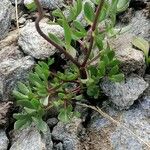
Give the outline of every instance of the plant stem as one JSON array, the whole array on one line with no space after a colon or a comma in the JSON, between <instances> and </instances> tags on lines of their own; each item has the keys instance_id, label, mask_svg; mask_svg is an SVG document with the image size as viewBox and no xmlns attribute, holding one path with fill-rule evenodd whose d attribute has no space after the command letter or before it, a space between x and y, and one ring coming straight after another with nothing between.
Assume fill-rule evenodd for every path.
<instances>
[{"instance_id":1,"label":"plant stem","mask_svg":"<svg viewBox=\"0 0 150 150\"><path fill-rule=\"evenodd\" d=\"M41 29L39 25L39 23L43 17L44 15L43 10L39 1L40 0L34 0L35 3L37 7L38 11L38 16L35 22L35 25L38 33L47 41L55 47L62 53L66 56L65 57L72 61L76 66L80 67L81 66L79 62L72 57L63 47L61 47L53 41L45 34L44 33Z\"/></svg>"},{"instance_id":2,"label":"plant stem","mask_svg":"<svg viewBox=\"0 0 150 150\"><path fill-rule=\"evenodd\" d=\"M90 35L90 42L88 52L83 63L82 64L83 68L85 66L88 60L91 53L94 41L93 32L95 31L97 24L99 16L101 12L102 8L104 4L104 1L106 0L101 0L97 8L95 17L94 21L90 30L92 30L91 34Z\"/></svg>"}]
</instances>

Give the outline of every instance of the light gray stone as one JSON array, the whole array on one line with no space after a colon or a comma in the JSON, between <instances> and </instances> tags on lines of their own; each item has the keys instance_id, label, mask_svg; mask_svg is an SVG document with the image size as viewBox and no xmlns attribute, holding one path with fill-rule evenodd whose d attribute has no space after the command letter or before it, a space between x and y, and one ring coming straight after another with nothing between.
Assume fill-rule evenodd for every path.
<instances>
[{"instance_id":1,"label":"light gray stone","mask_svg":"<svg viewBox=\"0 0 150 150\"><path fill-rule=\"evenodd\" d=\"M80 148L80 143L79 139L77 135L78 135L82 126L81 125L81 119L75 118L73 118L72 122L67 124L61 123L63 122L58 122L58 123L54 128L52 132L52 138L55 140L61 141L63 144L63 149L66 150L79 150Z\"/></svg>"},{"instance_id":2,"label":"light gray stone","mask_svg":"<svg viewBox=\"0 0 150 150\"><path fill-rule=\"evenodd\" d=\"M0 40L4 38L7 34L9 30L11 22L11 4L9 0L1 0L0 3Z\"/></svg>"},{"instance_id":3,"label":"light gray stone","mask_svg":"<svg viewBox=\"0 0 150 150\"><path fill-rule=\"evenodd\" d=\"M63 144L60 142L54 146L53 150L63 150Z\"/></svg>"},{"instance_id":4,"label":"light gray stone","mask_svg":"<svg viewBox=\"0 0 150 150\"><path fill-rule=\"evenodd\" d=\"M11 101L7 102L0 102L0 126L4 126L2 127L7 126L8 126L9 119L10 113L10 111L12 107L13 102L9 102Z\"/></svg>"},{"instance_id":5,"label":"light gray stone","mask_svg":"<svg viewBox=\"0 0 150 150\"><path fill-rule=\"evenodd\" d=\"M92 118L88 126L87 131L87 135L86 135L84 140L81 144L89 150L91 149L98 150L148 150L150 147L148 147L145 143L149 144L150 142L150 127L149 125L150 121L148 113L150 114L150 109L147 108L150 107L150 100L146 99L148 100L143 100L136 104L130 109L126 111L120 111L115 109L110 106L105 107L103 110L105 112L110 116L119 122L121 125L117 125L113 122L105 118L98 113L94 112L91 114ZM144 141L145 142L143 142L137 138L138 137ZM121 124L122 125L126 127L126 128L122 127ZM127 131L129 129L131 132ZM135 135L131 134L134 133Z\"/></svg>"},{"instance_id":6,"label":"light gray stone","mask_svg":"<svg viewBox=\"0 0 150 150\"><path fill-rule=\"evenodd\" d=\"M23 0L17 0L17 4L22 4ZM10 1L14 6L15 4L15 0L10 0Z\"/></svg>"},{"instance_id":7,"label":"light gray stone","mask_svg":"<svg viewBox=\"0 0 150 150\"><path fill-rule=\"evenodd\" d=\"M64 0L40 0L41 3L43 7L44 8L52 10L59 8L62 8L64 3ZM24 4L25 6L32 3L34 1L32 0L24 0Z\"/></svg>"},{"instance_id":8,"label":"light gray stone","mask_svg":"<svg viewBox=\"0 0 150 150\"><path fill-rule=\"evenodd\" d=\"M139 10L141 11L136 11L132 18L131 19L130 23L127 25L131 28L126 32L134 34L136 36L141 37L149 41L150 43L150 19L148 19L143 11L144 10ZM120 23L116 26L120 28L127 26L125 25L121 23Z\"/></svg>"},{"instance_id":9,"label":"light gray stone","mask_svg":"<svg viewBox=\"0 0 150 150\"><path fill-rule=\"evenodd\" d=\"M0 49L0 58L1 62L6 61L9 59L14 59L15 60L19 59L23 57L23 53L19 50L19 47L14 45L12 45L4 47L1 51Z\"/></svg>"},{"instance_id":10,"label":"light gray stone","mask_svg":"<svg viewBox=\"0 0 150 150\"><path fill-rule=\"evenodd\" d=\"M36 30L35 25L35 23L28 23L25 27L24 26L20 32L20 34L18 42L19 46L21 47L24 52L25 53L33 57L38 59L42 59L47 58L51 56L56 52L56 48L50 44L44 39L40 36ZM49 32L54 34L60 38L62 39L64 36L63 28L58 25L50 25L45 23L41 23L40 26L43 31L47 36Z\"/></svg>"},{"instance_id":11,"label":"light gray stone","mask_svg":"<svg viewBox=\"0 0 150 150\"><path fill-rule=\"evenodd\" d=\"M29 127L20 131L16 131L13 133L12 144L10 148L10 150L52 150L53 144L51 139L51 135L49 130L44 134L40 134L38 130L34 127Z\"/></svg>"},{"instance_id":12,"label":"light gray stone","mask_svg":"<svg viewBox=\"0 0 150 150\"><path fill-rule=\"evenodd\" d=\"M148 86L148 83L144 81L144 79L136 75L133 75L133 74L128 77L126 77L125 81L123 81L119 83L115 83L108 80L109 79L104 79L101 84L101 87L105 95L107 95L114 104L121 109L128 109L134 102L136 100L141 96Z\"/></svg>"},{"instance_id":13,"label":"light gray stone","mask_svg":"<svg viewBox=\"0 0 150 150\"><path fill-rule=\"evenodd\" d=\"M7 60L0 63L0 101L6 101L10 99L12 95L12 90L13 90L17 83L17 81L21 81L25 80L30 70L33 68L34 64L34 59L29 56L25 57L22 58L17 60L11 59Z\"/></svg>"},{"instance_id":14,"label":"light gray stone","mask_svg":"<svg viewBox=\"0 0 150 150\"><path fill-rule=\"evenodd\" d=\"M116 56L116 58L120 61L121 65L121 69L126 75L128 74L135 73L141 76L145 73L146 66L145 63L145 57L142 51L134 49L131 43L134 37L134 35L126 33L127 34L123 34L114 39L110 41L111 47L115 50Z\"/></svg>"},{"instance_id":15,"label":"light gray stone","mask_svg":"<svg viewBox=\"0 0 150 150\"><path fill-rule=\"evenodd\" d=\"M9 141L4 130L0 129L0 150L7 150L7 149L9 142Z\"/></svg>"},{"instance_id":16,"label":"light gray stone","mask_svg":"<svg viewBox=\"0 0 150 150\"><path fill-rule=\"evenodd\" d=\"M0 51L4 48L11 45L16 45L16 44L18 40L19 35L18 37L19 33L19 30L15 30L10 32L9 32L6 38L0 41Z\"/></svg>"}]
</instances>

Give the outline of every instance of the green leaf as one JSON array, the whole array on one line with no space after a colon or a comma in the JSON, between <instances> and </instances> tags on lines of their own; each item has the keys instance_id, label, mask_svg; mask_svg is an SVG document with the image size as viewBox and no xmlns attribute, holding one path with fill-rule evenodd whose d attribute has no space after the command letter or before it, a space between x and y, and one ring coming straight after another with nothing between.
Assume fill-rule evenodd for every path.
<instances>
[{"instance_id":1,"label":"green leaf","mask_svg":"<svg viewBox=\"0 0 150 150\"><path fill-rule=\"evenodd\" d=\"M16 121L14 125L14 129L17 130L23 127L28 121L27 117L26 119L20 119Z\"/></svg>"},{"instance_id":2,"label":"green leaf","mask_svg":"<svg viewBox=\"0 0 150 150\"><path fill-rule=\"evenodd\" d=\"M87 20L91 23L93 22L95 14L94 15L94 10L90 3L88 2L87 1L84 5L84 14Z\"/></svg>"},{"instance_id":3,"label":"green leaf","mask_svg":"<svg viewBox=\"0 0 150 150\"><path fill-rule=\"evenodd\" d=\"M21 93L15 90L14 89L13 94L16 99L28 99L28 96Z\"/></svg>"},{"instance_id":4,"label":"green leaf","mask_svg":"<svg viewBox=\"0 0 150 150\"><path fill-rule=\"evenodd\" d=\"M49 94L47 97L43 98L40 99L41 104L44 104L42 105L47 106L49 102Z\"/></svg>"},{"instance_id":5,"label":"green leaf","mask_svg":"<svg viewBox=\"0 0 150 150\"><path fill-rule=\"evenodd\" d=\"M125 11L129 6L129 0L118 0L117 7L117 12L119 13Z\"/></svg>"},{"instance_id":6,"label":"green leaf","mask_svg":"<svg viewBox=\"0 0 150 150\"><path fill-rule=\"evenodd\" d=\"M106 65L110 64L109 63L109 59L107 55L105 54L104 54L101 59L105 64Z\"/></svg>"},{"instance_id":7,"label":"green leaf","mask_svg":"<svg viewBox=\"0 0 150 150\"><path fill-rule=\"evenodd\" d=\"M70 48L71 38L71 32L70 27L65 18L63 21L63 27L65 36L66 48L66 49Z\"/></svg>"},{"instance_id":8,"label":"green leaf","mask_svg":"<svg viewBox=\"0 0 150 150\"><path fill-rule=\"evenodd\" d=\"M48 66L51 66L54 62L54 58L48 58Z\"/></svg>"},{"instance_id":9,"label":"green leaf","mask_svg":"<svg viewBox=\"0 0 150 150\"><path fill-rule=\"evenodd\" d=\"M27 95L30 91L29 91L28 87L24 84L20 82L18 82L18 85L17 83L19 91L22 93Z\"/></svg>"},{"instance_id":10,"label":"green leaf","mask_svg":"<svg viewBox=\"0 0 150 150\"><path fill-rule=\"evenodd\" d=\"M48 33L49 38L53 41L60 46L64 46L64 44L62 40L63 39L60 39L55 35L51 33Z\"/></svg>"},{"instance_id":11,"label":"green leaf","mask_svg":"<svg viewBox=\"0 0 150 150\"><path fill-rule=\"evenodd\" d=\"M101 50L103 49L103 38L101 34L99 34L95 36L95 40L96 44L100 51Z\"/></svg>"},{"instance_id":12,"label":"green leaf","mask_svg":"<svg viewBox=\"0 0 150 150\"><path fill-rule=\"evenodd\" d=\"M74 25L72 26L83 33L81 34L85 34L86 32L86 31L83 26L79 21L75 20L76 21L73 21L72 25Z\"/></svg>"},{"instance_id":13,"label":"green leaf","mask_svg":"<svg viewBox=\"0 0 150 150\"><path fill-rule=\"evenodd\" d=\"M81 13L82 9L82 0L77 0L77 5L76 3L77 7L76 5L77 8L76 15L77 16Z\"/></svg>"},{"instance_id":14,"label":"green leaf","mask_svg":"<svg viewBox=\"0 0 150 150\"><path fill-rule=\"evenodd\" d=\"M137 37L136 37L132 40L132 44L136 47L144 52L145 57L147 65L149 64L148 59L149 51L149 47L150 49L148 41L145 40L145 39Z\"/></svg>"},{"instance_id":15,"label":"green leaf","mask_svg":"<svg viewBox=\"0 0 150 150\"><path fill-rule=\"evenodd\" d=\"M25 4L26 8L31 11L35 11L36 9L37 8L35 3L34 3L34 0L33 1L33 2L32 2L29 4Z\"/></svg>"},{"instance_id":16,"label":"green leaf","mask_svg":"<svg viewBox=\"0 0 150 150\"><path fill-rule=\"evenodd\" d=\"M106 71L105 62L101 61L100 61L99 65L98 72L99 77L103 77L104 76Z\"/></svg>"},{"instance_id":17,"label":"green leaf","mask_svg":"<svg viewBox=\"0 0 150 150\"><path fill-rule=\"evenodd\" d=\"M28 114L32 114L36 112L36 110L35 109L31 109L26 107L24 107L24 109Z\"/></svg>"},{"instance_id":18,"label":"green leaf","mask_svg":"<svg viewBox=\"0 0 150 150\"><path fill-rule=\"evenodd\" d=\"M60 18L64 18L64 16L61 10L59 8L57 9L52 12L52 16L59 17Z\"/></svg>"},{"instance_id":19,"label":"green leaf","mask_svg":"<svg viewBox=\"0 0 150 150\"><path fill-rule=\"evenodd\" d=\"M110 50L107 54L107 55L109 59L109 61L112 61L115 56L115 52L112 50Z\"/></svg>"},{"instance_id":20,"label":"green leaf","mask_svg":"<svg viewBox=\"0 0 150 150\"><path fill-rule=\"evenodd\" d=\"M115 82L120 82L124 80L124 74L120 73L121 74L113 75L110 77L108 78L112 81Z\"/></svg>"},{"instance_id":21,"label":"green leaf","mask_svg":"<svg viewBox=\"0 0 150 150\"><path fill-rule=\"evenodd\" d=\"M34 108L34 107L30 101L28 100L19 100L18 99L17 104L22 106L23 107L32 108L30 109Z\"/></svg>"},{"instance_id":22,"label":"green leaf","mask_svg":"<svg viewBox=\"0 0 150 150\"><path fill-rule=\"evenodd\" d=\"M39 130L43 132L44 133L46 133L48 129L48 127L45 121L41 120L43 119L41 118L32 117L32 119L36 125L36 126L38 129Z\"/></svg>"},{"instance_id":23,"label":"green leaf","mask_svg":"<svg viewBox=\"0 0 150 150\"><path fill-rule=\"evenodd\" d=\"M82 100L83 99L83 95L82 94L80 95L75 96L75 99L78 100Z\"/></svg>"},{"instance_id":24,"label":"green leaf","mask_svg":"<svg viewBox=\"0 0 150 150\"><path fill-rule=\"evenodd\" d=\"M33 98L31 101L31 104L35 107L33 108L38 109L40 106L41 108L41 105L39 101L39 100Z\"/></svg>"},{"instance_id":25,"label":"green leaf","mask_svg":"<svg viewBox=\"0 0 150 150\"><path fill-rule=\"evenodd\" d=\"M63 122L66 123L70 121L72 116L72 106L71 105L69 106L65 109L61 109L59 115L58 114L58 119Z\"/></svg>"},{"instance_id":26,"label":"green leaf","mask_svg":"<svg viewBox=\"0 0 150 150\"><path fill-rule=\"evenodd\" d=\"M69 46L67 50L70 55L74 58L76 57L76 55L77 51L71 46L70 47Z\"/></svg>"},{"instance_id":27,"label":"green leaf","mask_svg":"<svg viewBox=\"0 0 150 150\"><path fill-rule=\"evenodd\" d=\"M108 75L110 76L115 75L119 72L119 68L117 64L116 66L115 66L109 71Z\"/></svg>"},{"instance_id":28,"label":"green leaf","mask_svg":"<svg viewBox=\"0 0 150 150\"><path fill-rule=\"evenodd\" d=\"M145 40L145 39L137 37L136 37L132 40L132 44L136 47L143 51L146 57L148 56L149 50L149 45L148 41Z\"/></svg>"},{"instance_id":29,"label":"green leaf","mask_svg":"<svg viewBox=\"0 0 150 150\"><path fill-rule=\"evenodd\" d=\"M15 120L20 120L27 119L27 114L18 113L14 113L13 116L13 118L17 119Z\"/></svg>"}]
</instances>

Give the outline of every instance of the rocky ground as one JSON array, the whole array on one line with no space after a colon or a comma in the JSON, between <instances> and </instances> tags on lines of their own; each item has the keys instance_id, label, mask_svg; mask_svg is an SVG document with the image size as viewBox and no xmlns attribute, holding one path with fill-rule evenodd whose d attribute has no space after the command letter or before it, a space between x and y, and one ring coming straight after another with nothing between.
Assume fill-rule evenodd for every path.
<instances>
[{"instance_id":1,"label":"rocky ground","mask_svg":"<svg viewBox=\"0 0 150 150\"><path fill-rule=\"evenodd\" d=\"M142 37L150 42L150 0L130 0L130 7L123 13L118 15L118 21L116 27L119 28L130 26L130 29L112 41L112 45L115 49L116 55L122 64L121 68L126 76L125 82L119 83L112 83L104 79L100 86L103 90L108 100L102 104L102 110L111 116L111 117L120 122L120 124L116 124L103 117L98 113L87 108L82 108L78 106L75 107L82 112L82 118L73 118L72 122L66 125L59 121L54 117L57 115L51 115L47 121L50 130L44 135L40 133L32 126L26 129L19 131L13 131L13 125L14 121L12 117L13 113L18 111L18 108L14 107L14 101L11 93L15 86L17 81L22 81L26 80L28 72L31 71L38 59L44 59L53 56L57 57L61 54L58 54L57 49L50 45L40 37L35 28L34 23L36 17L35 13L29 13L23 4L28 3L29 0L18 0L19 29L16 28L15 9L15 0L1 0L0 3L0 150L72 150L148 150L149 148L147 142L150 146L150 68L146 68L144 53L132 47L131 41L134 36ZM62 0L41 0L43 6L45 10L47 18L43 19L40 25L42 29L45 33L51 32L58 35L63 39L63 29L57 25L48 25L47 22L51 17L49 12L58 7L62 9L64 1ZM86 26L83 15L81 15L77 18ZM56 114L54 111L52 114Z\"/></svg>"}]
</instances>

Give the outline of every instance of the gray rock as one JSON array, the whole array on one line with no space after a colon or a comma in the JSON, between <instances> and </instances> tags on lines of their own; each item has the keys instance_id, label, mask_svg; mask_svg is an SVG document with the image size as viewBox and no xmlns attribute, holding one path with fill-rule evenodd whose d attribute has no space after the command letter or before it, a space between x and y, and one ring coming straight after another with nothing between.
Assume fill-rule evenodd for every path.
<instances>
[{"instance_id":1,"label":"gray rock","mask_svg":"<svg viewBox=\"0 0 150 150\"><path fill-rule=\"evenodd\" d=\"M9 30L11 22L11 4L9 0L3 0L1 1L0 2L0 40L4 38L7 34Z\"/></svg>"},{"instance_id":2,"label":"gray rock","mask_svg":"<svg viewBox=\"0 0 150 150\"><path fill-rule=\"evenodd\" d=\"M50 128L54 127L58 122L58 119L56 118L50 118L46 121L49 127Z\"/></svg>"},{"instance_id":3,"label":"gray rock","mask_svg":"<svg viewBox=\"0 0 150 150\"><path fill-rule=\"evenodd\" d=\"M53 150L63 150L63 144L60 142L54 146Z\"/></svg>"},{"instance_id":4,"label":"gray rock","mask_svg":"<svg viewBox=\"0 0 150 150\"><path fill-rule=\"evenodd\" d=\"M78 136L79 133L81 128L81 119L75 118L73 118L72 122L67 124L61 123L63 122L58 122L58 123L54 128L52 132L52 138L55 140L61 141L63 144L63 149L66 150L79 150L80 148L80 142Z\"/></svg>"},{"instance_id":5,"label":"gray rock","mask_svg":"<svg viewBox=\"0 0 150 150\"><path fill-rule=\"evenodd\" d=\"M1 62L6 61L9 59L14 59L15 60L19 59L23 57L23 53L20 51L18 46L11 45L9 46L4 47L1 51L0 49L0 58Z\"/></svg>"},{"instance_id":6,"label":"gray rock","mask_svg":"<svg viewBox=\"0 0 150 150\"><path fill-rule=\"evenodd\" d=\"M144 14L143 10L139 10L141 11L136 11L135 14L131 19L130 23L128 24L130 27L130 29L126 32L131 33L139 37L140 37L144 38L150 42L150 24L149 26L150 22L150 19L147 19L146 15ZM116 25L120 28L120 27L124 27L126 25L122 24L120 24Z\"/></svg>"},{"instance_id":7,"label":"gray rock","mask_svg":"<svg viewBox=\"0 0 150 150\"><path fill-rule=\"evenodd\" d=\"M7 149L9 142L9 141L4 130L0 129L0 150L7 150L8 148Z\"/></svg>"},{"instance_id":8,"label":"gray rock","mask_svg":"<svg viewBox=\"0 0 150 150\"><path fill-rule=\"evenodd\" d=\"M132 74L123 81L119 83L115 83L108 80L109 79L104 79L101 84L101 87L105 95L107 95L114 104L121 109L127 109L133 104L135 100L137 100L146 89L148 87L148 83L144 81L144 79L136 75L134 75Z\"/></svg>"},{"instance_id":9,"label":"gray rock","mask_svg":"<svg viewBox=\"0 0 150 150\"><path fill-rule=\"evenodd\" d=\"M23 0L17 0L17 4L22 4ZM14 6L15 4L15 0L10 0L10 1Z\"/></svg>"},{"instance_id":10,"label":"gray rock","mask_svg":"<svg viewBox=\"0 0 150 150\"><path fill-rule=\"evenodd\" d=\"M149 85L145 92L144 93L143 97L144 96L149 96L150 98L150 75L148 74L147 73L144 77L145 80Z\"/></svg>"},{"instance_id":11,"label":"gray rock","mask_svg":"<svg viewBox=\"0 0 150 150\"><path fill-rule=\"evenodd\" d=\"M10 32L9 32L6 38L0 41L0 51L4 48L13 44L13 45L17 45L16 44L18 40L19 34L19 30L15 30Z\"/></svg>"},{"instance_id":12,"label":"gray rock","mask_svg":"<svg viewBox=\"0 0 150 150\"><path fill-rule=\"evenodd\" d=\"M40 0L41 3L43 7L44 8L52 10L59 8L62 8L64 3L64 0ZM24 0L24 4L25 6L32 3L34 1L32 0Z\"/></svg>"},{"instance_id":13,"label":"gray rock","mask_svg":"<svg viewBox=\"0 0 150 150\"><path fill-rule=\"evenodd\" d=\"M30 70L33 68L34 64L34 59L29 56L16 60L12 59L11 59L4 61L0 63L0 101L8 101L12 94L12 91L16 85L17 81L20 81L25 80Z\"/></svg>"},{"instance_id":14,"label":"gray rock","mask_svg":"<svg viewBox=\"0 0 150 150\"><path fill-rule=\"evenodd\" d=\"M47 58L52 55L56 52L56 48L50 44L44 39L40 36L36 30L35 25L34 23L28 23L25 27L24 26L20 32L20 34L18 42L19 46L21 46L21 47L24 52L25 53L33 57L38 59L42 59ZM44 33L48 35L49 32L54 34L58 36L58 37L62 39L64 35L63 34L63 28L58 25L50 25L45 23L41 23L40 26Z\"/></svg>"},{"instance_id":15,"label":"gray rock","mask_svg":"<svg viewBox=\"0 0 150 150\"><path fill-rule=\"evenodd\" d=\"M148 114L148 112L149 111L150 114L150 109L148 110L147 108L147 104L150 104L150 98L149 100L145 100L140 102L141 103L136 104L130 109L127 111L120 111L116 110L111 107L106 107L106 108L102 110L107 113L110 116L121 123L121 125L124 125L127 129L126 129L118 124L118 125L105 118L104 118L99 114L95 112L94 111L92 115L91 113L92 118L88 126L87 130L87 134L85 137L85 139L81 144L89 150L91 149L98 150L148 150L150 147L144 144L144 141L149 144L150 142L150 133L149 135L150 128L149 124L150 122ZM143 140L143 142L137 138L137 136ZM131 132L127 130L128 128ZM134 133L135 135L131 134Z\"/></svg>"},{"instance_id":16,"label":"gray rock","mask_svg":"<svg viewBox=\"0 0 150 150\"><path fill-rule=\"evenodd\" d=\"M145 73L146 66L145 63L145 57L142 51L137 50L133 48L131 42L134 36L131 34L125 33L127 34L123 34L114 39L110 41L112 47L115 51L116 55L116 57L121 63L121 69L126 75L128 74L135 73L141 76Z\"/></svg>"},{"instance_id":17,"label":"gray rock","mask_svg":"<svg viewBox=\"0 0 150 150\"><path fill-rule=\"evenodd\" d=\"M130 32L136 35L137 36L143 37L144 38L150 42L150 20L146 18L147 17L143 15L145 14L141 11L137 11L135 14L135 15L132 19L130 24L131 26L131 28L129 32Z\"/></svg>"},{"instance_id":18,"label":"gray rock","mask_svg":"<svg viewBox=\"0 0 150 150\"><path fill-rule=\"evenodd\" d=\"M8 123L8 122L10 114L10 110L12 107L13 102L9 102L11 101L7 102L0 102L0 126L4 126L3 127L9 124Z\"/></svg>"},{"instance_id":19,"label":"gray rock","mask_svg":"<svg viewBox=\"0 0 150 150\"><path fill-rule=\"evenodd\" d=\"M12 140L12 144L10 148L10 150L52 150L53 144L51 139L51 135L49 130L44 134L40 134L38 130L34 127L28 127L28 128L21 130L23 131L18 131L14 132L12 137L13 137Z\"/></svg>"}]
</instances>

